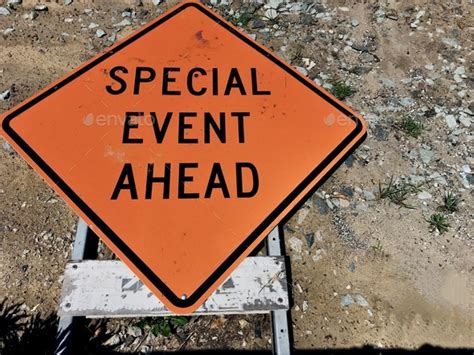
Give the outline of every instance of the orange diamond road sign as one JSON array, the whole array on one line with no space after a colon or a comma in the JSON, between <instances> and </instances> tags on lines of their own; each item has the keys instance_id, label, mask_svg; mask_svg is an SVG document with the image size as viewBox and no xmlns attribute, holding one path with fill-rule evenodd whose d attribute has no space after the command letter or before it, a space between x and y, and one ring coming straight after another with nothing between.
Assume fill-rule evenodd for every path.
<instances>
[{"instance_id":1,"label":"orange diamond road sign","mask_svg":"<svg viewBox=\"0 0 474 355\"><path fill-rule=\"evenodd\" d=\"M357 114L206 7L196 2L184 2L5 114L2 123L2 134L41 176L67 201L98 235L145 283L171 310L177 313L189 313L196 309L281 220L308 194L314 190L366 136L366 124Z\"/></svg>"}]
</instances>

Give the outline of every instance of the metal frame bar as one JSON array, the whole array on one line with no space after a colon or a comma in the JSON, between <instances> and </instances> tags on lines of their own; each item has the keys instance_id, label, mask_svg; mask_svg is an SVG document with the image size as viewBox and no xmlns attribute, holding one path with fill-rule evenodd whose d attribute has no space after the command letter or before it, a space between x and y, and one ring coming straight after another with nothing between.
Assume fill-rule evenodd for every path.
<instances>
[{"instance_id":1,"label":"metal frame bar","mask_svg":"<svg viewBox=\"0 0 474 355\"><path fill-rule=\"evenodd\" d=\"M270 311L271 318L273 353L276 355L287 355L291 354L291 347L290 342L291 336L289 324L289 310ZM80 317L66 316L62 316L59 320L56 342L55 355L69 355L73 353L72 345L74 342L74 330ZM90 230L85 222L79 217L71 259L73 261L83 260L86 256L88 247L91 241L90 235ZM278 225L270 233L266 239L267 251L268 256L283 256L282 237L282 232ZM288 265L285 272L288 274Z\"/></svg>"},{"instance_id":2,"label":"metal frame bar","mask_svg":"<svg viewBox=\"0 0 474 355\"><path fill-rule=\"evenodd\" d=\"M277 355L288 355L291 353L290 338L289 315L287 310L271 311L272 339L273 337L273 353ZM269 256L279 256L283 255L282 250L282 233L278 225L270 232L267 238L267 252ZM288 273L288 269L286 269L287 275Z\"/></svg>"},{"instance_id":3,"label":"metal frame bar","mask_svg":"<svg viewBox=\"0 0 474 355\"><path fill-rule=\"evenodd\" d=\"M61 316L59 320L56 342L55 355L67 355L71 354L71 346L76 320L77 317L69 316ZM79 218L76 231L73 249L71 255L71 260L76 261L83 260L86 253L87 237L89 229L85 221Z\"/></svg>"}]
</instances>

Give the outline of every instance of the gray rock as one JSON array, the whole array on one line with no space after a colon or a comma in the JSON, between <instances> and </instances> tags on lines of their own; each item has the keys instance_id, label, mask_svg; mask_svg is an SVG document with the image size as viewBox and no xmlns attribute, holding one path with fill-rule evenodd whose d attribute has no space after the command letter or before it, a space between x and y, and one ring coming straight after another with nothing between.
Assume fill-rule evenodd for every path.
<instances>
[{"instance_id":1,"label":"gray rock","mask_svg":"<svg viewBox=\"0 0 474 355\"><path fill-rule=\"evenodd\" d=\"M142 329L136 326L129 326L127 329L127 334L128 334L134 337L138 337L142 336Z\"/></svg>"},{"instance_id":2,"label":"gray rock","mask_svg":"<svg viewBox=\"0 0 474 355\"><path fill-rule=\"evenodd\" d=\"M288 240L291 250L297 253L301 253L302 252L302 248L303 242L299 239L295 237L292 237Z\"/></svg>"},{"instance_id":3,"label":"gray rock","mask_svg":"<svg viewBox=\"0 0 474 355\"><path fill-rule=\"evenodd\" d=\"M357 51L359 51L364 52L368 50L366 46L362 44L356 42L351 45L351 48Z\"/></svg>"},{"instance_id":4,"label":"gray rock","mask_svg":"<svg viewBox=\"0 0 474 355\"><path fill-rule=\"evenodd\" d=\"M385 13L385 17L389 19L394 21L398 21L398 17L399 19L397 12L394 10L388 10L386 14Z\"/></svg>"},{"instance_id":5,"label":"gray rock","mask_svg":"<svg viewBox=\"0 0 474 355\"><path fill-rule=\"evenodd\" d=\"M429 192L423 191L421 192L417 195L418 199L423 200L428 200L432 199L432 195Z\"/></svg>"},{"instance_id":6,"label":"gray rock","mask_svg":"<svg viewBox=\"0 0 474 355\"><path fill-rule=\"evenodd\" d=\"M22 0L8 0L7 3L7 5L20 5L22 2Z\"/></svg>"},{"instance_id":7,"label":"gray rock","mask_svg":"<svg viewBox=\"0 0 474 355\"><path fill-rule=\"evenodd\" d=\"M301 23L306 26L310 26L314 24L315 22L312 15L307 14L303 14L301 19Z\"/></svg>"},{"instance_id":8,"label":"gray rock","mask_svg":"<svg viewBox=\"0 0 474 355\"><path fill-rule=\"evenodd\" d=\"M373 129L373 131L374 135L377 140L384 141L388 140L389 131L379 124L376 124Z\"/></svg>"},{"instance_id":9,"label":"gray rock","mask_svg":"<svg viewBox=\"0 0 474 355\"><path fill-rule=\"evenodd\" d=\"M299 66L295 66L295 67L299 72L305 76L309 75L308 74L308 71L304 68Z\"/></svg>"},{"instance_id":10,"label":"gray rock","mask_svg":"<svg viewBox=\"0 0 474 355\"><path fill-rule=\"evenodd\" d=\"M265 6L271 8L277 9L281 4L285 2L285 0L269 0Z\"/></svg>"},{"instance_id":11,"label":"gray rock","mask_svg":"<svg viewBox=\"0 0 474 355\"><path fill-rule=\"evenodd\" d=\"M259 19L253 19L250 24L251 28L255 29L264 28L265 26L265 22L263 20Z\"/></svg>"},{"instance_id":12,"label":"gray rock","mask_svg":"<svg viewBox=\"0 0 474 355\"><path fill-rule=\"evenodd\" d=\"M38 16L37 12L33 11L29 11L31 12L28 12L24 14L23 14L22 18L28 20L34 20L37 16L38 18Z\"/></svg>"},{"instance_id":13,"label":"gray rock","mask_svg":"<svg viewBox=\"0 0 474 355\"><path fill-rule=\"evenodd\" d=\"M37 5L33 8L37 11L48 11L48 6L47 6L43 4L39 4Z\"/></svg>"},{"instance_id":14,"label":"gray rock","mask_svg":"<svg viewBox=\"0 0 474 355\"><path fill-rule=\"evenodd\" d=\"M376 199L376 197L374 193L370 191L364 190L363 192L365 200L370 201L372 201Z\"/></svg>"},{"instance_id":15,"label":"gray rock","mask_svg":"<svg viewBox=\"0 0 474 355\"><path fill-rule=\"evenodd\" d=\"M1 15L5 16L10 15L11 12L5 7L0 7L0 15Z\"/></svg>"},{"instance_id":16,"label":"gray rock","mask_svg":"<svg viewBox=\"0 0 474 355\"><path fill-rule=\"evenodd\" d=\"M111 337L105 342L104 343L105 346L113 346L118 345L121 341L120 336L119 334L115 334Z\"/></svg>"},{"instance_id":17,"label":"gray rock","mask_svg":"<svg viewBox=\"0 0 474 355\"><path fill-rule=\"evenodd\" d=\"M354 301L351 295L347 294L343 296L342 295L340 303L341 307L345 307L350 305L354 303Z\"/></svg>"},{"instance_id":18,"label":"gray rock","mask_svg":"<svg viewBox=\"0 0 474 355\"><path fill-rule=\"evenodd\" d=\"M445 177L443 177L440 173L436 172L431 175L430 174L430 178L433 182L438 183L442 185L447 185L447 181L446 181Z\"/></svg>"},{"instance_id":19,"label":"gray rock","mask_svg":"<svg viewBox=\"0 0 474 355\"><path fill-rule=\"evenodd\" d=\"M459 120L462 125L467 128L469 128L471 125L471 118L468 116L463 114L463 115L460 116Z\"/></svg>"},{"instance_id":20,"label":"gray rock","mask_svg":"<svg viewBox=\"0 0 474 355\"><path fill-rule=\"evenodd\" d=\"M469 185L474 185L474 174L468 174L467 176L466 174L466 179Z\"/></svg>"},{"instance_id":21,"label":"gray rock","mask_svg":"<svg viewBox=\"0 0 474 355\"><path fill-rule=\"evenodd\" d=\"M3 149L7 152L10 153L14 152L13 151L13 150L9 143L5 141L2 144Z\"/></svg>"},{"instance_id":22,"label":"gray rock","mask_svg":"<svg viewBox=\"0 0 474 355\"><path fill-rule=\"evenodd\" d=\"M363 307L368 307L369 305L369 304L363 296L359 294L355 294L354 297L355 302L359 305Z\"/></svg>"},{"instance_id":23,"label":"gray rock","mask_svg":"<svg viewBox=\"0 0 474 355\"><path fill-rule=\"evenodd\" d=\"M432 151L427 149L421 148L419 150L419 155L424 164L429 164L434 157L435 155L436 154Z\"/></svg>"},{"instance_id":24,"label":"gray rock","mask_svg":"<svg viewBox=\"0 0 474 355\"><path fill-rule=\"evenodd\" d=\"M117 36L115 32L113 32L107 39L108 41L113 43L114 42L116 41Z\"/></svg>"},{"instance_id":25,"label":"gray rock","mask_svg":"<svg viewBox=\"0 0 474 355\"><path fill-rule=\"evenodd\" d=\"M114 24L113 27L123 27L131 25L131 21L127 18L124 18L121 22Z\"/></svg>"},{"instance_id":26,"label":"gray rock","mask_svg":"<svg viewBox=\"0 0 474 355\"><path fill-rule=\"evenodd\" d=\"M351 70L351 72L359 76L365 75L365 74L369 73L372 69L372 67L370 66L364 66L356 65L358 66L354 66Z\"/></svg>"},{"instance_id":27,"label":"gray rock","mask_svg":"<svg viewBox=\"0 0 474 355\"><path fill-rule=\"evenodd\" d=\"M355 27L359 26L359 21L355 19L354 18L351 22L351 24L354 28Z\"/></svg>"},{"instance_id":28,"label":"gray rock","mask_svg":"<svg viewBox=\"0 0 474 355\"><path fill-rule=\"evenodd\" d=\"M377 23L382 23L384 21L385 17L385 10L384 12L381 8L374 13L375 18Z\"/></svg>"},{"instance_id":29,"label":"gray rock","mask_svg":"<svg viewBox=\"0 0 474 355\"><path fill-rule=\"evenodd\" d=\"M368 52L363 52L360 56L360 61L363 63L372 63L377 60L376 59L374 55Z\"/></svg>"},{"instance_id":30,"label":"gray rock","mask_svg":"<svg viewBox=\"0 0 474 355\"><path fill-rule=\"evenodd\" d=\"M265 14L265 17L271 20L272 20L278 17L278 12L274 8L270 8L266 10L264 14Z\"/></svg>"},{"instance_id":31,"label":"gray rock","mask_svg":"<svg viewBox=\"0 0 474 355\"><path fill-rule=\"evenodd\" d=\"M344 186L341 188L341 192L345 195L349 197L353 197L354 192L352 187L348 186Z\"/></svg>"},{"instance_id":32,"label":"gray rock","mask_svg":"<svg viewBox=\"0 0 474 355\"><path fill-rule=\"evenodd\" d=\"M353 166L354 161L354 157L355 156L351 155L349 156L348 156L344 162L345 165L350 168Z\"/></svg>"},{"instance_id":33,"label":"gray rock","mask_svg":"<svg viewBox=\"0 0 474 355\"><path fill-rule=\"evenodd\" d=\"M465 75L465 67L463 66L459 66L454 72L454 74L461 75L459 76Z\"/></svg>"},{"instance_id":34,"label":"gray rock","mask_svg":"<svg viewBox=\"0 0 474 355\"><path fill-rule=\"evenodd\" d=\"M97 29L96 34L97 37L100 38L104 37L106 34L106 32L101 29Z\"/></svg>"},{"instance_id":35,"label":"gray rock","mask_svg":"<svg viewBox=\"0 0 474 355\"><path fill-rule=\"evenodd\" d=\"M0 93L0 100L4 101L10 98L11 93L10 90L6 89L8 90L3 91L5 92Z\"/></svg>"},{"instance_id":36,"label":"gray rock","mask_svg":"<svg viewBox=\"0 0 474 355\"><path fill-rule=\"evenodd\" d=\"M381 78L380 81L382 85L388 88L394 88L395 86L395 84L393 80L386 78Z\"/></svg>"},{"instance_id":37,"label":"gray rock","mask_svg":"<svg viewBox=\"0 0 474 355\"><path fill-rule=\"evenodd\" d=\"M458 41L452 38L448 38L444 37L446 38L442 38L442 43L450 47L456 48L456 50L459 46L459 45Z\"/></svg>"},{"instance_id":38,"label":"gray rock","mask_svg":"<svg viewBox=\"0 0 474 355\"><path fill-rule=\"evenodd\" d=\"M406 98L401 99L400 103L405 107L411 106L415 104L415 102L413 98L409 97L404 97Z\"/></svg>"},{"instance_id":39,"label":"gray rock","mask_svg":"<svg viewBox=\"0 0 474 355\"><path fill-rule=\"evenodd\" d=\"M161 4L163 1L164 0L152 0L153 5L157 6Z\"/></svg>"},{"instance_id":40,"label":"gray rock","mask_svg":"<svg viewBox=\"0 0 474 355\"><path fill-rule=\"evenodd\" d=\"M319 209L319 212L322 214L327 214L329 211L328 205L326 203L322 198L318 197L315 200L315 202Z\"/></svg>"},{"instance_id":41,"label":"gray rock","mask_svg":"<svg viewBox=\"0 0 474 355\"><path fill-rule=\"evenodd\" d=\"M445 118L446 123L448 127L448 128L453 129L457 128L457 124L458 126L456 119L454 115L446 115Z\"/></svg>"},{"instance_id":42,"label":"gray rock","mask_svg":"<svg viewBox=\"0 0 474 355\"><path fill-rule=\"evenodd\" d=\"M71 5L73 2L73 0L64 0L64 5Z\"/></svg>"},{"instance_id":43,"label":"gray rock","mask_svg":"<svg viewBox=\"0 0 474 355\"><path fill-rule=\"evenodd\" d=\"M309 249L310 248L311 248L314 243L315 239L315 235L312 231L311 233L307 233L305 236L306 241Z\"/></svg>"}]
</instances>

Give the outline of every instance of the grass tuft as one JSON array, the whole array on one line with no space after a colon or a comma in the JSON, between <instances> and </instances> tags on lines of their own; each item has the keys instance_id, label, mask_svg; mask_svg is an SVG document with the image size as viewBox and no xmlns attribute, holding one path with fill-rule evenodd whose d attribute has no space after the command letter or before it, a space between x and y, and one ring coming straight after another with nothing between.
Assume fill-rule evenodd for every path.
<instances>
[{"instance_id":1,"label":"grass tuft","mask_svg":"<svg viewBox=\"0 0 474 355\"><path fill-rule=\"evenodd\" d=\"M430 231L432 232L437 231L441 234L447 232L450 226L448 222L448 218L443 214L439 213L435 213L430 216L428 222L430 226Z\"/></svg>"},{"instance_id":2,"label":"grass tuft","mask_svg":"<svg viewBox=\"0 0 474 355\"><path fill-rule=\"evenodd\" d=\"M414 209L415 207L407 204L405 201L411 195L409 194L415 193L420 191L420 187L421 186L403 182L394 183L392 176L387 184L383 184L379 182L379 199L387 199L391 202L402 207L410 209Z\"/></svg>"},{"instance_id":3,"label":"grass tuft","mask_svg":"<svg viewBox=\"0 0 474 355\"><path fill-rule=\"evenodd\" d=\"M444 204L439 207L440 210L445 211L451 213L458 211L458 206L460 201L458 196L450 192L446 192L443 198L443 203Z\"/></svg>"},{"instance_id":4,"label":"grass tuft","mask_svg":"<svg viewBox=\"0 0 474 355\"><path fill-rule=\"evenodd\" d=\"M407 134L412 137L417 138L421 135L423 128L423 124L416 120L410 117L405 117L401 122L399 125L402 131L403 131Z\"/></svg>"},{"instance_id":5,"label":"grass tuft","mask_svg":"<svg viewBox=\"0 0 474 355\"><path fill-rule=\"evenodd\" d=\"M380 258L384 258L385 254L383 247L380 240L377 240L377 243L371 246L370 248L372 251L374 255L374 260L378 255Z\"/></svg>"},{"instance_id":6,"label":"grass tuft","mask_svg":"<svg viewBox=\"0 0 474 355\"><path fill-rule=\"evenodd\" d=\"M171 316L173 317L157 318L145 318L136 323L135 325L144 330L150 330L151 333L156 336L161 335L167 337L171 335L169 334L175 333L177 329L187 324L188 322L188 318L181 316Z\"/></svg>"},{"instance_id":7,"label":"grass tuft","mask_svg":"<svg viewBox=\"0 0 474 355\"><path fill-rule=\"evenodd\" d=\"M352 95L355 91L350 85L348 85L341 81L335 81L331 83L332 85L332 92L335 97L340 100L343 100L348 97Z\"/></svg>"}]
</instances>

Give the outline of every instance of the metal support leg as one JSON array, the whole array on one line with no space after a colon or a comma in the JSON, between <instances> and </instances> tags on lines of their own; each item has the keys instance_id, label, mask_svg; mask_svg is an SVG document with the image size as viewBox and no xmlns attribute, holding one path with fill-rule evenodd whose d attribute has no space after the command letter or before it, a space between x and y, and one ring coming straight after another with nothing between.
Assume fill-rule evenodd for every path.
<instances>
[{"instance_id":1,"label":"metal support leg","mask_svg":"<svg viewBox=\"0 0 474 355\"><path fill-rule=\"evenodd\" d=\"M271 311L272 332L273 338L273 353L277 355L289 355L291 351L290 342L289 320L288 311L284 310ZM270 233L267 238L267 248L269 256L282 256L282 249L281 245L282 241L280 229L277 225Z\"/></svg>"},{"instance_id":2,"label":"metal support leg","mask_svg":"<svg viewBox=\"0 0 474 355\"><path fill-rule=\"evenodd\" d=\"M59 318L58 330L56 338L56 348L54 354L57 355L69 355L72 349L71 344L74 332L75 322L75 317L69 316L64 316ZM71 260L76 261L84 259L85 253L86 253L87 237L89 230L87 224L80 218L78 222L72 253L71 256Z\"/></svg>"}]
</instances>

